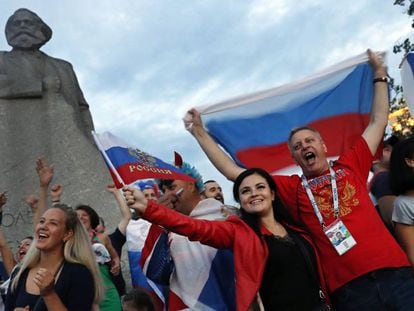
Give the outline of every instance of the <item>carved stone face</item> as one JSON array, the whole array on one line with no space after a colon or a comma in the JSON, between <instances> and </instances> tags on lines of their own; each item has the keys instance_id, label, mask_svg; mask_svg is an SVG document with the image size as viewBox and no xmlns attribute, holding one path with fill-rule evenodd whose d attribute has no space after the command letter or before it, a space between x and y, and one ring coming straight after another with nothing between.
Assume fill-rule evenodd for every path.
<instances>
[{"instance_id":1,"label":"carved stone face","mask_svg":"<svg viewBox=\"0 0 414 311\"><path fill-rule=\"evenodd\" d=\"M39 48L49 40L50 36L48 38L44 30L45 27L48 27L38 16L31 12L27 10L18 10L12 15L7 23L6 28L6 35L7 41L9 45L16 49L30 50L34 50Z\"/></svg>"}]
</instances>

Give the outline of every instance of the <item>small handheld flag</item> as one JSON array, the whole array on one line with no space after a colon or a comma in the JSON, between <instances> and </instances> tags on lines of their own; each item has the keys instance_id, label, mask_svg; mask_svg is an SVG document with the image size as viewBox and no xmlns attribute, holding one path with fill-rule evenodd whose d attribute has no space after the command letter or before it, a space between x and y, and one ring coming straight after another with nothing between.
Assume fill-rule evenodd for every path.
<instances>
[{"instance_id":1,"label":"small handheld flag","mask_svg":"<svg viewBox=\"0 0 414 311\"><path fill-rule=\"evenodd\" d=\"M193 182L196 180L184 173L178 168L159 159L139 149L130 146L114 135L109 132L105 132L100 134L93 132L93 136L98 147L102 154L109 169L114 182L117 188L122 188L123 185L127 185L141 179L151 178L164 179L175 179Z\"/></svg>"}]
</instances>

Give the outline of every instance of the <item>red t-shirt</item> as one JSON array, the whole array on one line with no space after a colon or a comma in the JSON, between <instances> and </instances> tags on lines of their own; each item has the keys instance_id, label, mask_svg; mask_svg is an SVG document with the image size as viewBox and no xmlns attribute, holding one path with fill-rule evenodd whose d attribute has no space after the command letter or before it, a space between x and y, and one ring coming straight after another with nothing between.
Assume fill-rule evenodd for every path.
<instances>
[{"instance_id":1,"label":"red t-shirt","mask_svg":"<svg viewBox=\"0 0 414 311\"><path fill-rule=\"evenodd\" d=\"M352 280L371 271L388 267L410 266L406 255L385 227L369 196L366 186L366 182L373 157L365 140L361 137L351 149L345 153L334 163L333 168L336 173L339 200L340 218L354 238L357 244L340 257L325 234L315 214L309 199L298 175L288 176L274 176L281 198L290 210L295 220L303 224L313 239L320 256L321 261L328 287L330 293ZM308 180L311 189L326 225L330 224L335 220L334 216L332 192L329 169L324 174L318 177Z\"/></svg>"}]
</instances>

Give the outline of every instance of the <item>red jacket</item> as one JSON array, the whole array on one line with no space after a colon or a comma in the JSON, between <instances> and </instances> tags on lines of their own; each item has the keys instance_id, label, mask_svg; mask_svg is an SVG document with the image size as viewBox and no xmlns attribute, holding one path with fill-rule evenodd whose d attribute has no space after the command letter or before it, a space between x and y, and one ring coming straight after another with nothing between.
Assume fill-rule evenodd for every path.
<instances>
[{"instance_id":1,"label":"red jacket","mask_svg":"<svg viewBox=\"0 0 414 311\"><path fill-rule=\"evenodd\" d=\"M237 310L243 311L249 308L259 290L268 255L268 251L266 243L263 238L259 238L249 226L242 220L235 216L231 216L224 221L215 221L194 219L164 207L150 200L148 206L142 217L153 223L163 226L172 231L185 236L194 241L199 241L205 244L219 249L228 248L233 249L235 270L236 276L236 292ZM321 273L321 266L317 255L318 269L322 288L325 289L325 283ZM294 228L299 233L314 246L304 232ZM263 227L263 234L269 234L269 232Z\"/></svg>"}]
</instances>

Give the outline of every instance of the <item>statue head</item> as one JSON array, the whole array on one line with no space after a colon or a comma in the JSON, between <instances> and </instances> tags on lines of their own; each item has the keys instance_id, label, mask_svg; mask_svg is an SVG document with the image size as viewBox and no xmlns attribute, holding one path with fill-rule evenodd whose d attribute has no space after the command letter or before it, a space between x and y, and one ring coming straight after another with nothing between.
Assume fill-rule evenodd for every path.
<instances>
[{"instance_id":1,"label":"statue head","mask_svg":"<svg viewBox=\"0 0 414 311\"><path fill-rule=\"evenodd\" d=\"M25 8L21 8L14 12L13 16L10 16L6 24L5 31L7 43L15 49L26 50L34 50L38 49L51 39L52 33L51 28L35 13Z\"/></svg>"}]
</instances>

